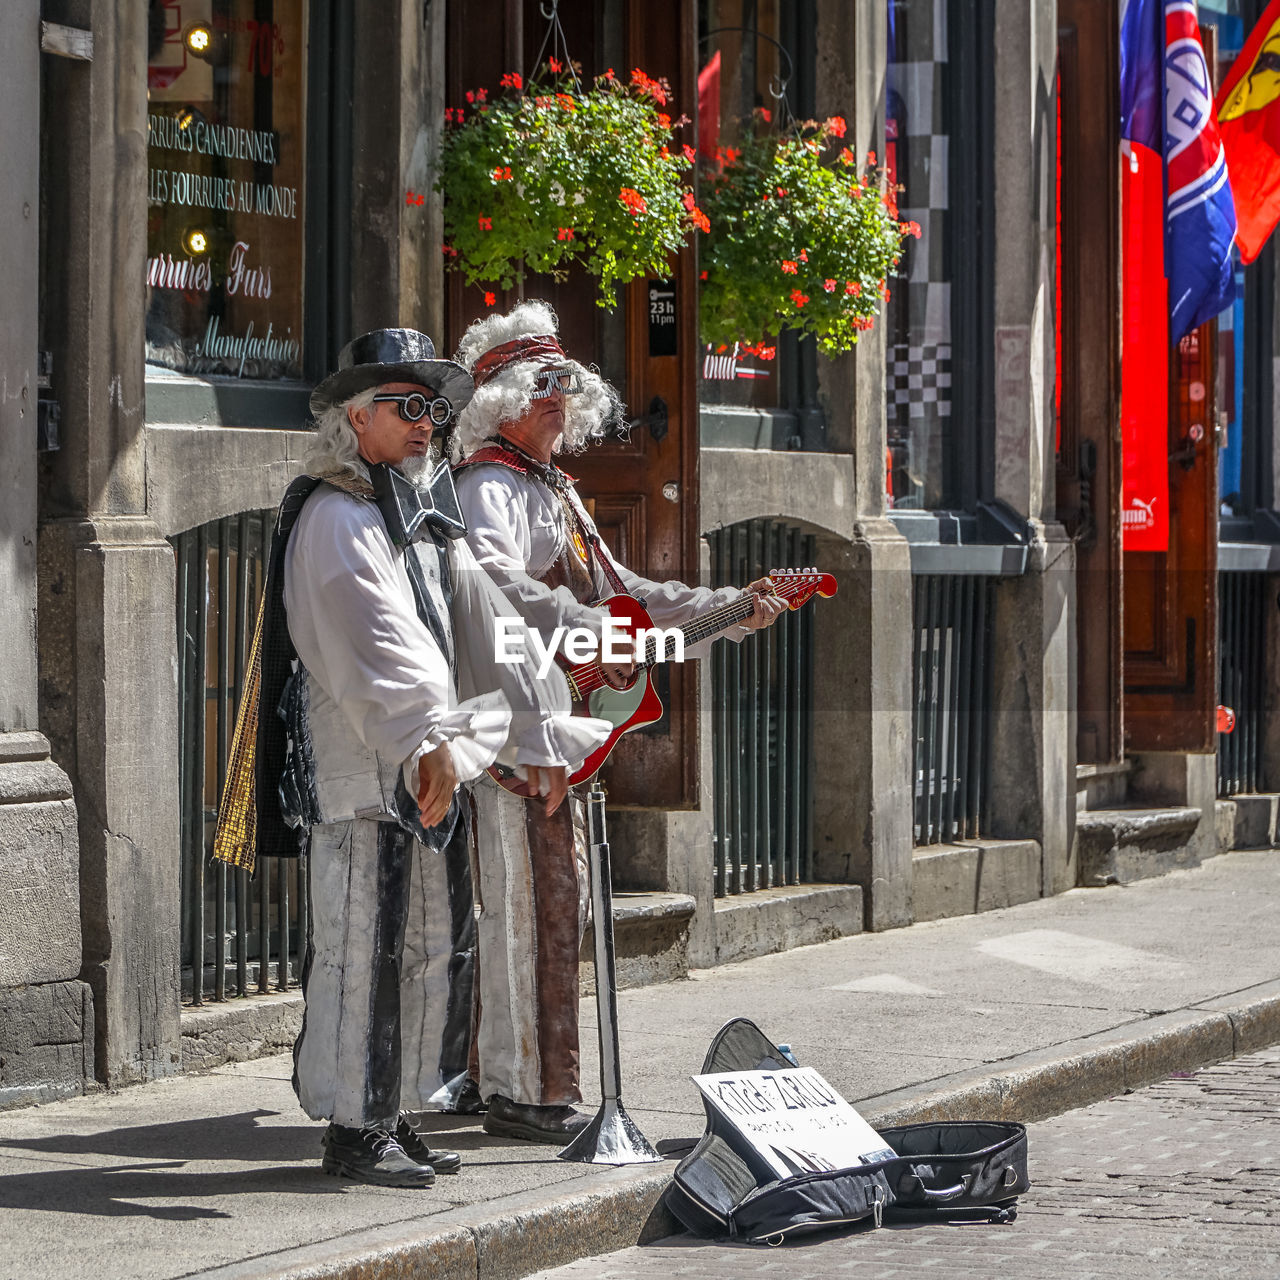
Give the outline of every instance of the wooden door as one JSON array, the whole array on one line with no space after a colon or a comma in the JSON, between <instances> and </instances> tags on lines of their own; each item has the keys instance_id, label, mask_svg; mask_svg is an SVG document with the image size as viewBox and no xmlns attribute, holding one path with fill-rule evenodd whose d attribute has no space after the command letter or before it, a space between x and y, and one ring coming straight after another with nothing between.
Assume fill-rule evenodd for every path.
<instances>
[{"instance_id":1,"label":"wooden door","mask_svg":"<svg viewBox=\"0 0 1280 1280\"><path fill-rule=\"evenodd\" d=\"M596 308L594 280L576 276L561 284L542 278L526 279L524 296L545 298L557 309L566 350L585 363L596 363L622 394L633 418L651 418L628 432L562 461L592 508L603 538L626 565L649 578L696 581L699 561L696 273L692 248L674 258L668 278L635 281L622 292L617 311L611 315ZM695 13L693 0L561 0L559 11L571 53L588 79L610 67L625 75L635 66L669 81L675 95L671 116L696 115ZM697 803L696 671L675 663L660 672L659 687L667 712L658 724L626 736L616 749L604 774L612 805L690 808ZM495 89L504 71L528 74L547 27L534 0L454 0L449 9L449 78L446 105L462 106L467 88ZM450 275L446 326L451 346L471 320L487 311L482 290L463 287L460 276ZM518 300L514 290L498 293L496 307L506 310Z\"/></svg>"},{"instance_id":2,"label":"wooden door","mask_svg":"<svg viewBox=\"0 0 1280 1280\"><path fill-rule=\"evenodd\" d=\"M1119 426L1119 253L1118 14L1113 0L1059 0L1058 329L1058 440L1056 478L1057 515L1076 542L1078 762L1092 764L1118 762L1122 752L1121 456Z\"/></svg>"},{"instance_id":3,"label":"wooden door","mask_svg":"<svg viewBox=\"0 0 1280 1280\"><path fill-rule=\"evenodd\" d=\"M1127 750L1212 752L1216 747L1217 450L1214 430L1215 321L1184 337L1171 361L1169 448L1169 551L1124 553L1124 707Z\"/></svg>"}]
</instances>

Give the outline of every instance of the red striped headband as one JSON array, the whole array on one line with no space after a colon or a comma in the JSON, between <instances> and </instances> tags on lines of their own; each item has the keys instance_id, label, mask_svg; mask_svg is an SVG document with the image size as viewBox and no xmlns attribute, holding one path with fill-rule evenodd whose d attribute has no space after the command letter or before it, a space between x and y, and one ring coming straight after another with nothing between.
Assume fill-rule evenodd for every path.
<instances>
[{"instance_id":1,"label":"red striped headband","mask_svg":"<svg viewBox=\"0 0 1280 1280\"><path fill-rule=\"evenodd\" d=\"M495 347L484 353L476 362L472 371L473 380L478 389L513 363L541 358L567 360L567 356L555 335L540 335L521 338Z\"/></svg>"}]
</instances>

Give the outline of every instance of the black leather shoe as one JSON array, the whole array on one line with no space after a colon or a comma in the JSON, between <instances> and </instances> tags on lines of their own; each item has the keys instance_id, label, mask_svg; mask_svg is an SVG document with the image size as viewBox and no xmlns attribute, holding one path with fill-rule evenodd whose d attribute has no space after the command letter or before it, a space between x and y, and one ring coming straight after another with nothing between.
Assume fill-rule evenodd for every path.
<instances>
[{"instance_id":1,"label":"black leather shoe","mask_svg":"<svg viewBox=\"0 0 1280 1280\"><path fill-rule=\"evenodd\" d=\"M355 1128L330 1124L322 1140L325 1150L322 1166L324 1172L333 1176L345 1176L368 1184L401 1188L418 1188L431 1186L436 1174L430 1164L421 1164L409 1156L393 1134L386 1129L372 1128Z\"/></svg>"},{"instance_id":2,"label":"black leather shoe","mask_svg":"<svg viewBox=\"0 0 1280 1280\"><path fill-rule=\"evenodd\" d=\"M463 1083L452 1105L444 1109L447 1113L468 1115L481 1113L487 1110L487 1106L481 1097L478 1084L468 1077Z\"/></svg>"},{"instance_id":3,"label":"black leather shoe","mask_svg":"<svg viewBox=\"0 0 1280 1280\"><path fill-rule=\"evenodd\" d=\"M431 1167L436 1174L446 1175L459 1173L461 1166L461 1159L458 1153L450 1151L431 1149L421 1135L401 1116L398 1121L395 1136L396 1140L410 1159L419 1164Z\"/></svg>"},{"instance_id":4,"label":"black leather shoe","mask_svg":"<svg viewBox=\"0 0 1280 1280\"><path fill-rule=\"evenodd\" d=\"M483 1125L485 1132L493 1136L512 1137L535 1142L564 1145L590 1123L589 1117L582 1115L569 1106L544 1106L516 1103L500 1094L489 1099L489 1106Z\"/></svg>"}]
</instances>

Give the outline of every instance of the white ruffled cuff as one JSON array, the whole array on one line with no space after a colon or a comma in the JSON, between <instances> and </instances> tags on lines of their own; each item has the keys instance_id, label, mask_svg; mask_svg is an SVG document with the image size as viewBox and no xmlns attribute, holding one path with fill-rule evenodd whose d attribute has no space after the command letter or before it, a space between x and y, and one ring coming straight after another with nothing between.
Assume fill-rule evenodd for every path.
<instances>
[{"instance_id":1,"label":"white ruffled cuff","mask_svg":"<svg viewBox=\"0 0 1280 1280\"><path fill-rule=\"evenodd\" d=\"M529 765L540 767L565 767L575 771L589 755L604 743L615 726L610 722L602 719L564 714L546 718L517 736L499 756L500 762L510 767Z\"/></svg>"},{"instance_id":2,"label":"white ruffled cuff","mask_svg":"<svg viewBox=\"0 0 1280 1280\"><path fill-rule=\"evenodd\" d=\"M410 795L416 797L418 792L418 769L421 758L444 743L448 745L459 784L476 778L495 762L509 735L512 713L504 693L493 691L462 701L432 725L419 746L403 764L403 777Z\"/></svg>"}]
</instances>

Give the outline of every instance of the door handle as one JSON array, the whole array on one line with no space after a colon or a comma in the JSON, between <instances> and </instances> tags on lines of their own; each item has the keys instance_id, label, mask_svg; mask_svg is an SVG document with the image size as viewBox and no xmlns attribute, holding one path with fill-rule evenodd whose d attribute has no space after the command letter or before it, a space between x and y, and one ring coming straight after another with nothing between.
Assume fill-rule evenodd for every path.
<instances>
[{"instance_id":1,"label":"door handle","mask_svg":"<svg viewBox=\"0 0 1280 1280\"><path fill-rule=\"evenodd\" d=\"M660 396L654 396L649 403L649 411L646 415L630 419L628 425L633 429L646 425L653 440L659 443L667 436L669 428L668 407L666 401Z\"/></svg>"}]
</instances>

